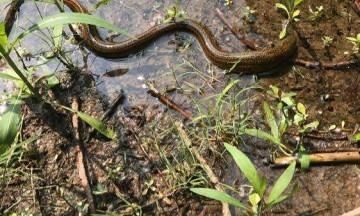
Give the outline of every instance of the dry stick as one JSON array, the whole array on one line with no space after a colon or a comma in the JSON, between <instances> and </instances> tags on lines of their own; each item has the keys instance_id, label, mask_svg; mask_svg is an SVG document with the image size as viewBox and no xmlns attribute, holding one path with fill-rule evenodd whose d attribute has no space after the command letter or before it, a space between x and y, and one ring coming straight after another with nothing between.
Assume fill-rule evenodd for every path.
<instances>
[{"instance_id":1,"label":"dry stick","mask_svg":"<svg viewBox=\"0 0 360 216\"><path fill-rule=\"evenodd\" d=\"M341 215L342 216L360 216L360 207L357 208L352 210Z\"/></svg>"},{"instance_id":2,"label":"dry stick","mask_svg":"<svg viewBox=\"0 0 360 216\"><path fill-rule=\"evenodd\" d=\"M352 5L353 8L356 13L360 16L360 0L354 0L353 4Z\"/></svg>"},{"instance_id":3,"label":"dry stick","mask_svg":"<svg viewBox=\"0 0 360 216\"><path fill-rule=\"evenodd\" d=\"M159 101L171 109L172 109L179 113L188 120L192 120L192 114L189 112L185 111L178 105L176 103L166 96L161 94L154 86L150 85L148 85L149 89L148 92L150 95L159 99Z\"/></svg>"},{"instance_id":4,"label":"dry stick","mask_svg":"<svg viewBox=\"0 0 360 216\"><path fill-rule=\"evenodd\" d=\"M216 8L216 12L218 16L221 20L229 29L237 39L247 46L249 48L253 50L256 50L256 44L252 41L246 39L245 36L241 35L240 34L239 32L235 30L235 29L226 19L224 15L219 8Z\"/></svg>"},{"instance_id":5,"label":"dry stick","mask_svg":"<svg viewBox=\"0 0 360 216\"><path fill-rule=\"evenodd\" d=\"M102 121L106 121L112 117L112 115L117 107L122 101L124 99L125 95L124 91L121 89L118 95L115 99L110 105L108 109L104 112L100 119ZM86 143L91 139L95 131L95 129L93 128L91 128L86 139L83 141Z\"/></svg>"},{"instance_id":6,"label":"dry stick","mask_svg":"<svg viewBox=\"0 0 360 216\"><path fill-rule=\"evenodd\" d=\"M84 156L86 155L85 148L82 142L80 137L79 126L79 120L78 115L74 113L72 117L72 122L74 130L75 140L77 144L76 146L77 158L77 167L82 186L85 190L89 206L90 213L95 213L96 210L95 205L95 201L93 197L91 187L89 181L89 174L87 164L87 160ZM72 109L76 111L78 111L79 110L79 106L78 99L74 97L72 104Z\"/></svg>"},{"instance_id":7,"label":"dry stick","mask_svg":"<svg viewBox=\"0 0 360 216\"><path fill-rule=\"evenodd\" d=\"M325 153L316 153L307 155L309 156L310 163L315 164L335 163L352 162L360 162L360 152L358 151L351 151L347 152L343 152ZM289 157L280 157L275 159L274 161L274 165L277 166L283 166L288 165L292 162L295 161L299 162L298 158L295 156L291 156Z\"/></svg>"},{"instance_id":8,"label":"dry stick","mask_svg":"<svg viewBox=\"0 0 360 216\"><path fill-rule=\"evenodd\" d=\"M179 135L181 139L187 147L199 162L202 166L202 167L207 174L210 180L215 186L215 188L219 191L224 192L224 191L217 176L214 173L206 161L195 148L192 147L192 145L191 141L187 135L180 122L175 122L175 125L178 131ZM223 202L222 205L222 212L224 216L231 216L228 203Z\"/></svg>"},{"instance_id":9,"label":"dry stick","mask_svg":"<svg viewBox=\"0 0 360 216\"><path fill-rule=\"evenodd\" d=\"M340 69L348 67L352 67L358 65L360 65L360 61L359 59L336 62L330 62L313 61L309 61L297 58L293 60L294 64L296 64L304 67L318 69L318 68L329 69ZM217 8L216 7L216 12L218 16L225 25L226 25L236 38L246 45L246 46L251 49L256 51L257 47L255 43L247 39L237 31L235 29L226 19L223 13ZM356 7L355 5L354 8Z\"/></svg>"}]
</instances>

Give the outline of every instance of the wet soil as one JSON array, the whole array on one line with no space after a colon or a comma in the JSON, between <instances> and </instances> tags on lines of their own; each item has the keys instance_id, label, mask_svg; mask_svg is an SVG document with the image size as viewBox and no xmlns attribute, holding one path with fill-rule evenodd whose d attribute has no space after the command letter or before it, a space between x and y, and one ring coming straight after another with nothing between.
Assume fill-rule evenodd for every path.
<instances>
[{"instance_id":1,"label":"wet soil","mask_svg":"<svg viewBox=\"0 0 360 216\"><path fill-rule=\"evenodd\" d=\"M98 134L85 144L90 172L90 180L95 196L98 213L112 212L119 215L143 214L148 215L221 215L221 205L217 202L208 200L190 193L187 188L205 183L202 171L181 143L174 127L174 121L183 121L190 129L195 126L184 121L178 113L170 110L148 94L144 84L148 80L187 111L197 112L192 101L205 101L203 107L213 106L206 99L220 92L229 79L240 78L236 75L224 76L223 71L213 66L207 61L195 39L188 34L180 33L162 37L142 52L128 58L114 61L101 58L67 41L65 43L75 64L82 70L76 75L70 73L71 83L54 89L52 95L63 104L70 106L72 98L79 97L82 111L99 118L120 91L125 90L126 99L107 124L116 130L119 135L118 142L111 141ZM76 157L77 153L70 114L36 102L29 99L23 109L25 116L22 132L24 139L36 135L40 136L37 141L25 147L26 152L20 160L7 170L1 179L0 202L0 212L4 214L12 212L48 215L75 215L81 211L86 213L88 209L86 196L78 173ZM326 130L334 124L340 127L343 120L346 128L351 130L360 122L359 81L359 68L332 71L332 70L311 69L295 66L286 72L278 75L263 77L258 82L261 86L276 85L285 91L297 92L296 100L306 105L310 120L320 120L320 130ZM296 173L295 182L299 185L293 196L270 211L266 215L339 215L360 205L360 171L358 165L343 165L316 167ZM301 21L295 24L297 29L311 46L307 48L300 40L298 58L313 60L309 50L316 54L316 58L326 61L340 61L351 58L345 51L351 52L352 46L344 37L360 33L359 17L350 6L351 1L330 0L304 1L301 7ZM231 7L224 6L224 1L182 1L180 7L185 10L188 16L201 21L208 26L225 49L231 51L241 51L245 48L215 15L215 7L220 8L237 29L249 38L265 44L277 40L284 16L275 9L273 1L234 1ZM171 1L114 1L92 12L135 35L159 21L167 8L173 5ZM239 189L243 189L246 182L229 158L225 160L219 152L224 150L218 142L202 152L209 164L223 181ZM283 170L271 168L266 162L271 152L266 143L259 140L245 139L245 143L239 147L249 156L272 183ZM29 36L22 44L32 56L27 64L37 64L48 49L47 45L35 46L39 41L39 36ZM26 27L40 18L33 2L25 4L17 27ZM254 113L260 113L264 92L254 91L248 109ZM309 21L309 6L313 7L324 5L324 16L316 21ZM66 68L54 60L40 69L67 75ZM242 77L240 88L256 83L253 76ZM39 4L44 16L53 14L56 8ZM322 40L323 35L334 39L330 47L325 49ZM246 5L255 10L254 18L244 17ZM114 70L126 71L115 76L104 76ZM94 8L95 1L82 1L88 8ZM87 129L82 129L83 136L87 135ZM239 198L246 201L245 195ZM135 205L142 206L141 211ZM31 13L35 16L25 16ZM109 35L104 31L103 36Z\"/></svg>"}]
</instances>

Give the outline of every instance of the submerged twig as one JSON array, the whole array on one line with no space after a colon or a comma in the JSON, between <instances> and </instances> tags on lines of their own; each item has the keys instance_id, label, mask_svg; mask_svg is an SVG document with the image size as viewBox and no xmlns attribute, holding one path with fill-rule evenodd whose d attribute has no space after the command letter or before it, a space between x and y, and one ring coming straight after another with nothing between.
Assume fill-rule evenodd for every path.
<instances>
[{"instance_id":1,"label":"submerged twig","mask_svg":"<svg viewBox=\"0 0 360 216\"><path fill-rule=\"evenodd\" d=\"M95 213L96 210L95 205L95 201L93 197L91 188L89 180L89 174L87 164L87 159L85 158L86 152L80 137L79 126L79 120L78 115L74 113L72 117L72 123L74 130L75 140L77 144L76 148L77 156L77 167L79 175L79 177L81 180L81 185L85 190L87 198L89 205L89 209L90 213ZM72 104L72 109L77 111L79 110L79 106L78 99L74 97Z\"/></svg>"},{"instance_id":2,"label":"submerged twig","mask_svg":"<svg viewBox=\"0 0 360 216\"><path fill-rule=\"evenodd\" d=\"M219 191L225 192L224 191L222 187L218 178L207 163L206 161L195 148L192 147L192 145L191 141L187 135L180 122L175 122L175 125L178 131L180 138L195 157L198 162L202 165L202 167L208 176L210 180L215 186L215 188ZM222 205L222 212L224 216L231 216L231 215L228 204L223 202Z\"/></svg>"},{"instance_id":3,"label":"submerged twig","mask_svg":"<svg viewBox=\"0 0 360 216\"><path fill-rule=\"evenodd\" d=\"M114 113L114 112L119 105L122 101L124 99L125 95L124 91L121 89L118 95L110 105L108 109L104 112L100 119L102 122L106 121L110 119ZM95 128L91 128L89 131L88 135L84 141L86 143L91 139L95 131Z\"/></svg>"},{"instance_id":4,"label":"submerged twig","mask_svg":"<svg viewBox=\"0 0 360 216\"><path fill-rule=\"evenodd\" d=\"M192 115L191 113L184 110L178 105L176 103L166 96L160 93L154 86L149 84L148 86L149 88L148 92L150 95L159 99L159 101L171 109L172 109L179 113L184 117L189 120L192 120Z\"/></svg>"},{"instance_id":5,"label":"submerged twig","mask_svg":"<svg viewBox=\"0 0 360 216\"><path fill-rule=\"evenodd\" d=\"M356 208L352 210L341 215L342 216L359 216L360 214L360 207Z\"/></svg>"}]
</instances>

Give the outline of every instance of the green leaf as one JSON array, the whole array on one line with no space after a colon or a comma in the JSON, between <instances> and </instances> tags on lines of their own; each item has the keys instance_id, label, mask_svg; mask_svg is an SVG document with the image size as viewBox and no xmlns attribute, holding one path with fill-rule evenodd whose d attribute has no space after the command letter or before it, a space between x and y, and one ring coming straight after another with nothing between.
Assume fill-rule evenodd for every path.
<instances>
[{"instance_id":1,"label":"green leaf","mask_svg":"<svg viewBox=\"0 0 360 216\"><path fill-rule=\"evenodd\" d=\"M227 203L240 208L245 209L247 208L238 200L232 197L224 192L221 192L213 189L207 188L191 188L190 191L191 191L202 196L204 196L218 201Z\"/></svg>"},{"instance_id":2,"label":"green leaf","mask_svg":"<svg viewBox=\"0 0 360 216\"><path fill-rule=\"evenodd\" d=\"M302 0L295 0L294 6L296 7L297 6L304 1Z\"/></svg>"},{"instance_id":3,"label":"green leaf","mask_svg":"<svg viewBox=\"0 0 360 216\"><path fill-rule=\"evenodd\" d=\"M351 138L355 141L360 141L360 133L358 133L356 134Z\"/></svg>"},{"instance_id":4,"label":"green leaf","mask_svg":"<svg viewBox=\"0 0 360 216\"><path fill-rule=\"evenodd\" d=\"M270 207L275 205L283 201L289 197L288 195L282 195L280 196L276 199L270 204Z\"/></svg>"},{"instance_id":5,"label":"green leaf","mask_svg":"<svg viewBox=\"0 0 360 216\"><path fill-rule=\"evenodd\" d=\"M287 33L287 29L285 28L283 28L279 35L279 38L280 40L285 38L285 37Z\"/></svg>"},{"instance_id":6,"label":"green leaf","mask_svg":"<svg viewBox=\"0 0 360 216\"><path fill-rule=\"evenodd\" d=\"M288 9L287 8L284 4L278 3L275 4L276 8L284 10L287 14L288 13Z\"/></svg>"},{"instance_id":7,"label":"green leaf","mask_svg":"<svg viewBox=\"0 0 360 216\"><path fill-rule=\"evenodd\" d=\"M245 129L245 133L251 136L257 137L266 141L268 141L274 144L280 145L284 145L280 142L274 137L270 134L259 129Z\"/></svg>"},{"instance_id":8,"label":"green leaf","mask_svg":"<svg viewBox=\"0 0 360 216\"><path fill-rule=\"evenodd\" d=\"M304 116L306 116L306 108L302 103L298 103L297 106L297 110Z\"/></svg>"},{"instance_id":9,"label":"green leaf","mask_svg":"<svg viewBox=\"0 0 360 216\"><path fill-rule=\"evenodd\" d=\"M59 49L61 47L62 35L63 29L63 25L56 25L58 26L54 26L53 33L54 47Z\"/></svg>"},{"instance_id":10,"label":"green leaf","mask_svg":"<svg viewBox=\"0 0 360 216\"><path fill-rule=\"evenodd\" d=\"M267 203L271 205L272 204L277 200L279 199L279 198L288 186L290 183L292 179L295 172L296 164L296 163L294 160L278 179L275 183L273 187L267 200Z\"/></svg>"},{"instance_id":11,"label":"green leaf","mask_svg":"<svg viewBox=\"0 0 360 216\"><path fill-rule=\"evenodd\" d=\"M299 17L300 11L301 10L295 10L292 15L293 18L297 17L298 15Z\"/></svg>"},{"instance_id":12,"label":"green leaf","mask_svg":"<svg viewBox=\"0 0 360 216\"><path fill-rule=\"evenodd\" d=\"M106 127L104 123L93 117L85 113L77 111L78 112L76 112L79 117L80 118L92 127L96 129L98 131L105 136L110 139L116 139L116 133L112 130Z\"/></svg>"},{"instance_id":13,"label":"green leaf","mask_svg":"<svg viewBox=\"0 0 360 216\"><path fill-rule=\"evenodd\" d=\"M224 143L225 147L235 161L235 162L241 171L253 187L256 192L258 193L260 197L262 197L265 191L266 187L266 179L258 174L255 167L248 157L242 152L235 147L226 143Z\"/></svg>"},{"instance_id":14,"label":"green leaf","mask_svg":"<svg viewBox=\"0 0 360 216\"><path fill-rule=\"evenodd\" d=\"M93 15L86 14L80 13L74 13L64 12L66 13L61 13L54 15L46 17L37 23L33 25L17 37L12 44L12 46L24 37L29 34L37 30L43 29L46 28L53 28L57 26L62 25L78 23L94 25L96 26L105 28L111 30L115 32L121 33L130 37L131 37L127 32L120 29L116 27L104 20Z\"/></svg>"},{"instance_id":15,"label":"green leaf","mask_svg":"<svg viewBox=\"0 0 360 216\"><path fill-rule=\"evenodd\" d=\"M15 100L11 100L11 102L8 106L7 110L0 116L0 153L3 153L13 142L18 132L18 128L21 118L20 108L21 102L20 100L14 99Z\"/></svg>"},{"instance_id":16,"label":"green leaf","mask_svg":"<svg viewBox=\"0 0 360 216\"><path fill-rule=\"evenodd\" d=\"M49 88L52 88L60 84L60 82L58 78L53 74L47 78L47 84Z\"/></svg>"},{"instance_id":17,"label":"green leaf","mask_svg":"<svg viewBox=\"0 0 360 216\"><path fill-rule=\"evenodd\" d=\"M279 125L279 131L280 137L284 134L288 126L287 118L286 117L282 111L281 113L281 119Z\"/></svg>"},{"instance_id":18,"label":"green leaf","mask_svg":"<svg viewBox=\"0 0 360 216\"><path fill-rule=\"evenodd\" d=\"M3 47L6 52L7 50L8 42L8 38L5 31L5 24L4 22L0 22L0 46L2 46Z\"/></svg>"},{"instance_id":19,"label":"green leaf","mask_svg":"<svg viewBox=\"0 0 360 216\"><path fill-rule=\"evenodd\" d=\"M252 206L257 206L261 200L261 198L257 193L254 193L250 194L249 198L249 202L250 202Z\"/></svg>"},{"instance_id":20,"label":"green leaf","mask_svg":"<svg viewBox=\"0 0 360 216\"><path fill-rule=\"evenodd\" d=\"M310 123L303 126L301 130L298 131L302 133L305 132L306 132L310 130L314 130L317 129L318 125L319 127L319 121L315 120L317 121L314 121Z\"/></svg>"},{"instance_id":21,"label":"green leaf","mask_svg":"<svg viewBox=\"0 0 360 216\"><path fill-rule=\"evenodd\" d=\"M269 127L270 127L272 136L279 141L280 141L280 136L277 123L273 113L269 105L266 101L264 101L263 106L263 110L265 114L265 119Z\"/></svg>"},{"instance_id":22,"label":"green leaf","mask_svg":"<svg viewBox=\"0 0 360 216\"><path fill-rule=\"evenodd\" d=\"M21 80L13 71L9 69L10 70L7 70L0 72L0 79L3 79L11 81L21 81Z\"/></svg>"}]
</instances>

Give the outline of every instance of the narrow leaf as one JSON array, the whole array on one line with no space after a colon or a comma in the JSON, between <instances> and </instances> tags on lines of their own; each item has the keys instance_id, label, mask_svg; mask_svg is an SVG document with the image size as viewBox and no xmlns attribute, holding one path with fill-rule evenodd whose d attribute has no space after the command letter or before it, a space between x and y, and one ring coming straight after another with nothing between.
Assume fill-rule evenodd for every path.
<instances>
[{"instance_id":1,"label":"narrow leaf","mask_svg":"<svg viewBox=\"0 0 360 216\"><path fill-rule=\"evenodd\" d=\"M256 168L255 167L248 157L242 152L235 147L226 143L224 143L225 147L235 161L237 165L240 169L241 171L250 183L254 188L254 189L259 195L261 197L265 191L265 189L264 185L265 179L260 176L257 172Z\"/></svg>"},{"instance_id":2,"label":"narrow leaf","mask_svg":"<svg viewBox=\"0 0 360 216\"><path fill-rule=\"evenodd\" d=\"M279 35L279 39L284 39L287 33L287 29L285 28L283 28Z\"/></svg>"},{"instance_id":3,"label":"narrow leaf","mask_svg":"<svg viewBox=\"0 0 360 216\"><path fill-rule=\"evenodd\" d=\"M8 40L5 30L5 24L4 22L0 22L0 46L2 46L6 51L8 44Z\"/></svg>"},{"instance_id":4,"label":"narrow leaf","mask_svg":"<svg viewBox=\"0 0 360 216\"><path fill-rule=\"evenodd\" d=\"M27 35L37 30L43 29L46 28L53 28L56 26L70 24L78 23L94 25L96 26L105 28L111 30L115 32L121 33L130 37L131 36L127 34L127 32L120 29L116 27L104 20L93 15L86 14L80 13L74 13L64 12L66 13L61 13L54 15L46 17L37 23L33 25L17 37L12 44L13 45L21 39Z\"/></svg>"},{"instance_id":5,"label":"narrow leaf","mask_svg":"<svg viewBox=\"0 0 360 216\"><path fill-rule=\"evenodd\" d=\"M262 139L266 141L268 141L274 144L282 146L283 144L280 142L270 134L263 131L259 129L245 129L245 131L244 132L249 135L252 136Z\"/></svg>"},{"instance_id":6,"label":"narrow leaf","mask_svg":"<svg viewBox=\"0 0 360 216\"><path fill-rule=\"evenodd\" d=\"M61 46L62 37L63 25L56 25L58 26L54 26L53 33L54 47L56 48L60 48Z\"/></svg>"},{"instance_id":7,"label":"narrow leaf","mask_svg":"<svg viewBox=\"0 0 360 216\"><path fill-rule=\"evenodd\" d=\"M275 4L276 8L284 10L287 14L288 13L288 9L287 8L284 4L278 3Z\"/></svg>"},{"instance_id":8,"label":"narrow leaf","mask_svg":"<svg viewBox=\"0 0 360 216\"><path fill-rule=\"evenodd\" d=\"M191 188L190 190L195 193L218 201L227 203L243 209L246 209L246 207L238 200L232 197L224 192L221 192L213 189L207 188Z\"/></svg>"},{"instance_id":9,"label":"narrow leaf","mask_svg":"<svg viewBox=\"0 0 360 216\"><path fill-rule=\"evenodd\" d=\"M295 172L296 163L294 160L278 179L275 183L273 187L267 200L267 204L271 204L279 198L288 186L290 183L292 179Z\"/></svg>"},{"instance_id":10,"label":"narrow leaf","mask_svg":"<svg viewBox=\"0 0 360 216\"><path fill-rule=\"evenodd\" d=\"M13 142L18 132L18 126L21 118L20 107L20 101L18 100L12 100L8 107L7 111L4 112L0 117L0 153L3 153Z\"/></svg>"},{"instance_id":11,"label":"narrow leaf","mask_svg":"<svg viewBox=\"0 0 360 216\"><path fill-rule=\"evenodd\" d=\"M268 103L264 101L263 106L263 110L265 115L265 119L269 127L270 127L272 136L279 141L280 141L280 136L277 123L273 113Z\"/></svg>"},{"instance_id":12,"label":"narrow leaf","mask_svg":"<svg viewBox=\"0 0 360 216\"><path fill-rule=\"evenodd\" d=\"M360 133L358 133L354 135L352 139L355 141L360 141Z\"/></svg>"},{"instance_id":13,"label":"narrow leaf","mask_svg":"<svg viewBox=\"0 0 360 216\"><path fill-rule=\"evenodd\" d=\"M98 119L94 118L91 116L85 113L81 112L76 112L79 117L88 124L92 127L96 129L98 131L105 136L110 139L116 139L116 133L112 130L106 127L103 122L99 121Z\"/></svg>"},{"instance_id":14,"label":"narrow leaf","mask_svg":"<svg viewBox=\"0 0 360 216\"><path fill-rule=\"evenodd\" d=\"M216 108L217 110L219 106L223 97L228 93L229 90L230 92L230 88L231 89L241 80L234 80L230 82L222 91L219 95L216 100Z\"/></svg>"}]
</instances>

